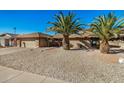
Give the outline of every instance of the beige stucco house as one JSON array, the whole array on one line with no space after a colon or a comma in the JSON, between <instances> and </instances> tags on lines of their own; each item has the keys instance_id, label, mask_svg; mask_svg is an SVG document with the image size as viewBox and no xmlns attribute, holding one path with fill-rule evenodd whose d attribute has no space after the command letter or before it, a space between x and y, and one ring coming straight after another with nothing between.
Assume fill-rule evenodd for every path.
<instances>
[{"instance_id":1,"label":"beige stucco house","mask_svg":"<svg viewBox=\"0 0 124 93\"><path fill-rule=\"evenodd\" d=\"M51 37L52 36L43 33L37 32L38 33L24 34L16 36L17 46L18 47L25 47L30 48L43 47L48 47L49 45L49 40Z\"/></svg>"},{"instance_id":2,"label":"beige stucco house","mask_svg":"<svg viewBox=\"0 0 124 93\"><path fill-rule=\"evenodd\" d=\"M69 37L71 46L73 47L71 48L75 48L74 49L79 47L80 45L85 48L92 48L97 46L96 42L97 44L99 39L94 33L93 33L89 31L80 31L80 33L78 34L71 34ZM53 36L53 38L57 43L57 41L61 43L62 43L63 37L63 35L61 34L57 34Z\"/></svg>"}]
</instances>

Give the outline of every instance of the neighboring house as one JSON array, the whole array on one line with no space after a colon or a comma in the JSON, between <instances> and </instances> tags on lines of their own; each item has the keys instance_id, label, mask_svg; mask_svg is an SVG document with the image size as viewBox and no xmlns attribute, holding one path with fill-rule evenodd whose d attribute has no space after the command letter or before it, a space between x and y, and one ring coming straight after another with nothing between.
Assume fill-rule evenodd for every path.
<instances>
[{"instance_id":1,"label":"neighboring house","mask_svg":"<svg viewBox=\"0 0 124 93\"><path fill-rule=\"evenodd\" d=\"M43 33L37 32L38 33L25 34L16 36L17 42L17 47L25 47L29 48L42 47L46 47L51 46L49 44L49 40L51 37L52 36Z\"/></svg>"},{"instance_id":2,"label":"neighboring house","mask_svg":"<svg viewBox=\"0 0 124 93\"><path fill-rule=\"evenodd\" d=\"M5 33L4 34L0 34L0 46L5 47L16 46L16 37L15 39L16 35L17 34Z\"/></svg>"}]
</instances>

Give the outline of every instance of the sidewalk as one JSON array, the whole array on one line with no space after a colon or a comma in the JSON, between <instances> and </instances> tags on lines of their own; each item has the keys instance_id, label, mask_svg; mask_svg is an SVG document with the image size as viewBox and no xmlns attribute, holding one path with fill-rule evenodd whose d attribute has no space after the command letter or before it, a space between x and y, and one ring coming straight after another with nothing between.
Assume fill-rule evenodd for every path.
<instances>
[{"instance_id":1,"label":"sidewalk","mask_svg":"<svg viewBox=\"0 0 124 93\"><path fill-rule=\"evenodd\" d=\"M0 83L66 83L66 82L61 80L50 78L45 76L41 76L36 74L28 73L29 72L20 71L5 67L1 66L0 67Z\"/></svg>"}]
</instances>

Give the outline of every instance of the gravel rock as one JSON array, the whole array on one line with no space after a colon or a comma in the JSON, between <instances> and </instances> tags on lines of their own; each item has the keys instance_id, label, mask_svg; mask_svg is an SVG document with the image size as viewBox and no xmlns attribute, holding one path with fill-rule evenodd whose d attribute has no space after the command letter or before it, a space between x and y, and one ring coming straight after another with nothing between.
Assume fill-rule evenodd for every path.
<instances>
[{"instance_id":1,"label":"gravel rock","mask_svg":"<svg viewBox=\"0 0 124 93\"><path fill-rule=\"evenodd\" d=\"M3 55L0 56L0 65L6 66L12 68L19 70L30 72L37 74L43 75L54 78L64 80L68 82L76 82L74 83L88 82L93 83L98 82L96 83L103 82L108 82L106 83L113 82L124 82L124 64L117 64L119 56L115 54L103 54L99 53L99 50L92 50L88 51L82 50L66 50L66 51L61 48L52 48L48 49L44 48L37 48L32 51L29 49L22 51L9 54Z\"/></svg>"}]
</instances>

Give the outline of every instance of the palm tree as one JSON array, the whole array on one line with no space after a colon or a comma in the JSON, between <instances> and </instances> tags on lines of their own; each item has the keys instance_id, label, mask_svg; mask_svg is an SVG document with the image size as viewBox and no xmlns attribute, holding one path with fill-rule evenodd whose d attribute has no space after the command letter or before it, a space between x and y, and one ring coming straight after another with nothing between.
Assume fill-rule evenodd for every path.
<instances>
[{"instance_id":1,"label":"palm tree","mask_svg":"<svg viewBox=\"0 0 124 93\"><path fill-rule=\"evenodd\" d=\"M75 15L74 14L69 12L67 15L64 15L61 11L59 14L54 16L55 22L47 22L52 25L52 26L48 28L48 31L53 31L57 33L63 34L63 47L65 50L69 50L70 49L70 45L69 36L70 34L77 33L80 29L81 31L81 27L82 23L81 25L78 18L75 19Z\"/></svg>"},{"instance_id":2,"label":"palm tree","mask_svg":"<svg viewBox=\"0 0 124 93\"><path fill-rule=\"evenodd\" d=\"M110 50L109 43L108 41L113 37L116 35L117 36L121 30L122 27L123 29L124 25L124 19L121 19L117 17L112 13L110 13L107 15L100 16L95 18L94 22L90 24L91 26L92 31L99 37L101 41L100 44L100 49L101 53L109 53L109 48Z\"/></svg>"}]
</instances>

